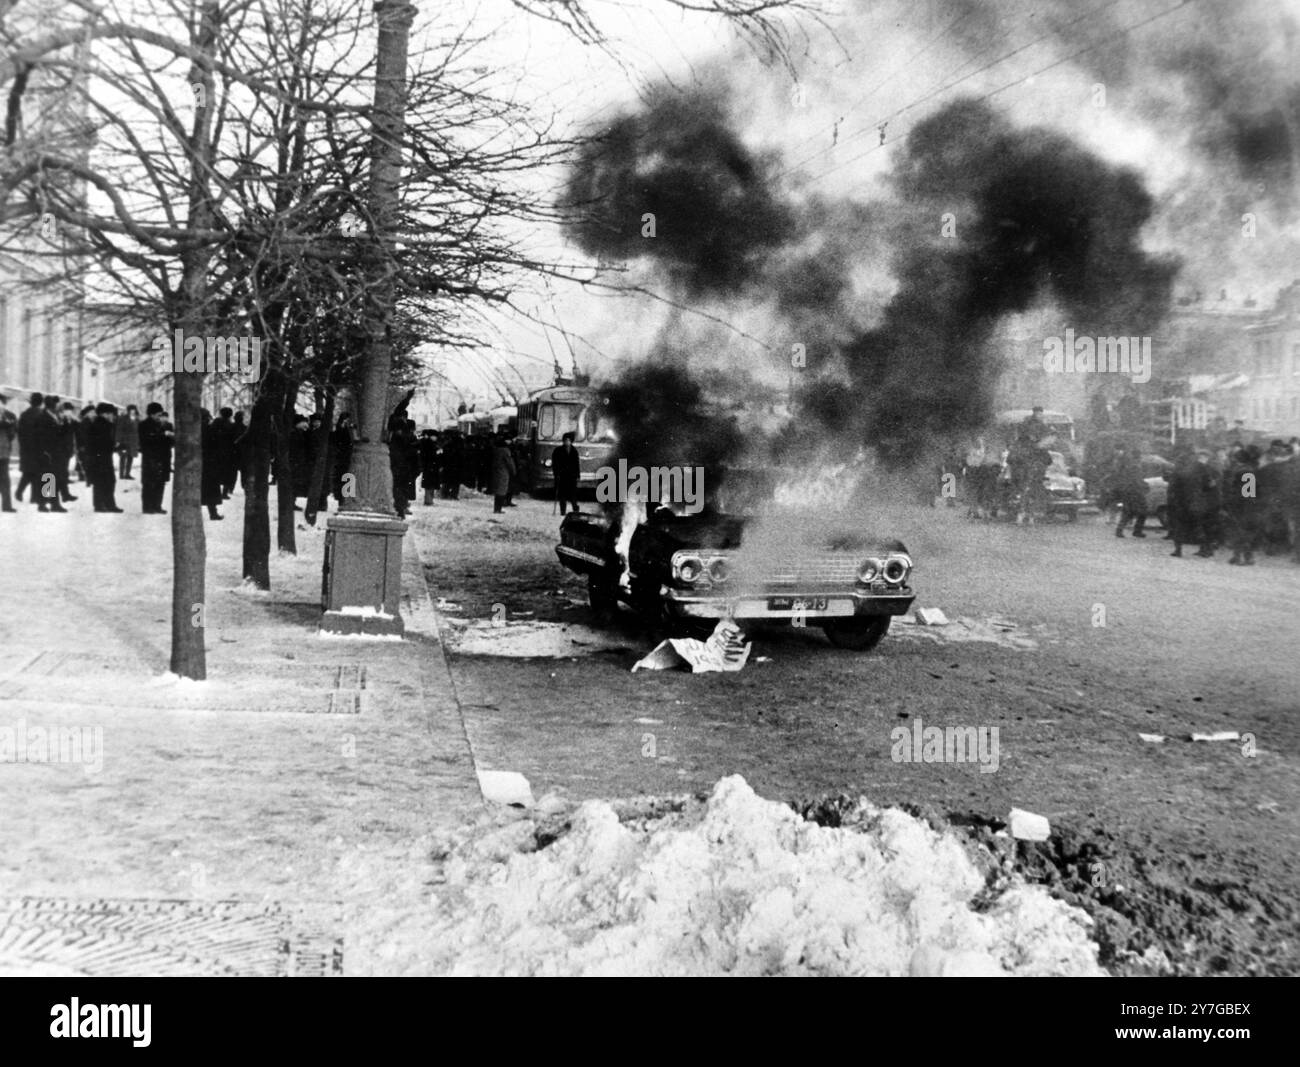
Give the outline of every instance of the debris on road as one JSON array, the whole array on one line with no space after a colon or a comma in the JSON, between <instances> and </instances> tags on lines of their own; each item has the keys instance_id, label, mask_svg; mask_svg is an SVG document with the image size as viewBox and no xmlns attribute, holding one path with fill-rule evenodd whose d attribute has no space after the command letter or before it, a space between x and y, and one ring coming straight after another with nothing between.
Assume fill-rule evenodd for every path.
<instances>
[{"instance_id":1,"label":"debris on road","mask_svg":"<svg viewBox=\"0 0 1300 1067\"><path fill-rule=\"evenodd\" d=\"M1150 743L1163 743L1166 739L1165 735L1143 733L1139 733L1139 736L1142 741Z\"/></svg>"},{"instance_id":2,"label":"debris on road","mask_svg":"<svg viewBox=\"0 0 1300 1067\"><path fill-rule=\"evenodd\" d=\"M442 880L425 928L419 930L421 973L465 975L825 975L994 974L1103 976L1086 912L1052 898L1045 888L1011 880L991 902L983 898L987 885L957 831L940 832L899 809L877 809L860 799L862 819L855 827L826 828L755 794L742 777L732 775L717 782L707 800L684 799L629 811L616 801L592 800L550 821L530 815L506 825L481 823L457 834L439 848Z\"/></svg>"},{"instance_id":3,"label":"debris on road","mask_svg":"<svg viewBox=\"0 0 1300 1067\"><path fill-rule=\"evenodd\" d=\"M915 611L915 624L925 626L945 626L949 624L949 620L940 608L920 608Z\"/></svg>"},{"instance_id":4,"label":"debris on road","mask_svg":"<svg viewBox=\"0 0 1300 1067\"><path fill-rule=\"evenodd\" d=\"M495 804L533 807L534 801L529 782L525 776L517 772L503 771L478 770L477 774L480 788L485 800Z\"/></svg>"},{"instance_id":5,"label":"debris on road","mask_svg":"<svg viewBox=\"0 0 1300 1067\"><path fill-rule=\"evenodd\" d=\"M458 603L450 601L444 598L440 597L436 600L436 605L437 610L453 612L458 612L462 610L462 606Z\"/></svg>"},{"instance_id":6,"label":"debris on road","mask_svg":"<svg viewBox=\"0 0 1300 1067\"><path fill-rule=\"evenodd\" d=\"M1017 808L1012 808L1007 820L1011 836L1019 840L1036 841L1047 841L1050 836L1050 826L1048 818Z\"/></svg>"},{"instance_id":7,"label":"debris on road","mask_svg":"<svg viewBox=\"0 0 1300 1067\"><path fill-rule=\"evenodd\" d=\"M1212 733L1192 733L1189 739L1195 742L1215 742L1236 741L1240 740L1240 734L1235 731L1219 731Z\"/></svg>"},{"instance_id":8,"label":"debris on road","mask_svg":"<svg viewBox=\"0 0 1300 1067\"><path fill-rule=\"evenodd\" d=\"M987 642L1020 650L1036 650L1039 646L1036 639L1014 632L1020 628L1014 623L996 616L982 620L968 617L959 617L954 620L945 620L944 624L925 624L918 620L923 611L938 609L922 609L911 614L897 617L891 632L904 638L921 638L943 643Z\"/></svg>"},{"instance_id":9,"label":"debris on road","mask_svg":"<svg viewBox=\"0 0 1300 1067\"><path fill-rule=\"evenodd\" d=\"M443 635L447 647L458 654L522 658L565 658L584 655L599 651L623 651L627 649L626 641L615 634L578 624L527 620L506 620L504 625L494 619L474 620L452 617Z\"/></svg>"},{"instance_id":10,"label":"debris on road","mask_svg":"<svg viewBox=\"0 0 1300 1067\"><path fill-rule=\"evenodd\" d=\"M632 666L633 673L640 669L655 670L676 669L687 665L693 673L740 671L745 666L752 648L741 629L734 622L724 619L719 621L710 637L706 641L690 638L669 638Z\"/></svg>"}]
</instances>

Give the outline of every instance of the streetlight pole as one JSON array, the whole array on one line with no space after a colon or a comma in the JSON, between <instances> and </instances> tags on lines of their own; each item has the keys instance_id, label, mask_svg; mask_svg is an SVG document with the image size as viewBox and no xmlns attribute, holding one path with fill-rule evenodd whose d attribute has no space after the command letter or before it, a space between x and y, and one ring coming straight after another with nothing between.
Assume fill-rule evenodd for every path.
<instances>
[{"instance_id":1,"label":"streetlight pole","mask_svg":"<svg viewBox=\"0 0 1300 1067\"><path fill-rule=\"evenodd\" d=\"M323 580L322 629L343 633L401 633L404 627L399 610L402 540L407 525L395 516L386 430L392 358L391 333L395 301L393 256L400 211L400 181L407 98L407 64L410 29L416 9L408 0L377 0L378 32L369 188L369 205L373 230L367 237L365 327L366 344L359 382L358 423L360 440L354 445L341 511L328 521Z\"/></svg>"}]
</instances>

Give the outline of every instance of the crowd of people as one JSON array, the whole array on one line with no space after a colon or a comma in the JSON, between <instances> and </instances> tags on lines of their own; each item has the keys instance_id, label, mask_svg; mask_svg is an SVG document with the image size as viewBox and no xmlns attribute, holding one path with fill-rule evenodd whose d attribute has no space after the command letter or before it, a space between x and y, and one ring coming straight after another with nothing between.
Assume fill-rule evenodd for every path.
<instances>
[{"instance_id":1,"label":"crowd of people","mask_svg":"<svg viewBox=\"0 0 1300 1067\"><path fill-rule=\"evenodd\" d=\"M69 490L74 478L90 489L94 512L123 512L116 499L117 482L140 480L143 513L163 515L165 486L171 477L176 430L162 404L148 403L143 419L133 403L122 410L107 401L81 408L56 396L32 393L25 410L16 415L9 407L9 397L0 393L0 511L13 512L25 498L42 513L65 513L78 497ZM389 420L389 448L395 511L407 516L420 478L425 504L432 504L435 494L458 500L462 485L492 494L496 513L513 506L518 477L508 435L464 437L458 430L416 432L416 423L404 415L409 396ZM321 415L296 415L287 441L287 471L281 469L273 439L270 445L270 483L291 482L295 500L309 497L322 440L326 449L326 480L319 497L309 503L308 512L326 511L330 494L342 505L349 490L345 479L358 435L351 414L342 414L330 434L320 434ZM202 480L200 502L213 522L224 519L219 507L245 480L252 444L244 414L224 406L215 418L205 409L201 413ZM11 485L10 467L16 452L20 478L15 490Z\"/></svg>"},{"instance_id":2,"label":"crowd of people","mask_svg":"<svg viewBox=\"0 0 1300 1067\"><path fill-rule=\"evenodd\" d=\"M1230 565L1255 565L1257 552L1265 546L1294 537L1300 502L1300 438L1274 439L1267 447L1239 442L1219 448L1180 448L1162 479L1167 483L1166 540L1173 541L1172 557L1182 558L1184 546L1197 545L1196 557L1212 558L1220 547L1231 550ZM1105 481L1103 503L1120 511L1114 535L1122 537L1126 523L1133 522L1133 537L1143 537L1148 514L1147 487L1138 465L1138 458L1121 446Z\"/></svg>"},{"instance_id":3,"label":"crowd of people","mask_svg":"<svg viewBox=\"0 0 1300 1067\"><path fill-rule=\"evenodd\" d=\"M0 393L0 511L15 512L14 502L26 499L42 513L66 513L65 505L79 499L69 489L74 476L90 489L94 512L122 512L115 499L118 480L135 480L132 472L139 456L143 511L147 514L166 514L162 506L166 482L170 479L175 432L161 404L148 403L143 420L136 405L128 405L122 412L112 403L87 404L78 411L75 404L52 394L31 393L27 408L16 416L8 407L9 398ZM20 477L16 489L11 490L10 463L16 447Z\"/></svg>"}]
</instances>

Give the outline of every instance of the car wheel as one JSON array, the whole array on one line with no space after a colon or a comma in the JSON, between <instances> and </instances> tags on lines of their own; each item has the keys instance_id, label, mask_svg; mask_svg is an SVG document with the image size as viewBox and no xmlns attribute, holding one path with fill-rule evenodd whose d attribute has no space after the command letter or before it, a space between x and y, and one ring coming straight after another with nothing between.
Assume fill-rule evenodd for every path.
<instances>
[{"instance_id":1,"label":"car wheel","mask_svg":"<svg viewBox=\"0 0 1300 1067\"><path fill-rule=\"evenodd\" d=\"M854 651L867 651L875 647L888 631L892 617L887 615L828 620L825 626L825 632L831 644L838 648Z\"/></svg>"}]
</instances>

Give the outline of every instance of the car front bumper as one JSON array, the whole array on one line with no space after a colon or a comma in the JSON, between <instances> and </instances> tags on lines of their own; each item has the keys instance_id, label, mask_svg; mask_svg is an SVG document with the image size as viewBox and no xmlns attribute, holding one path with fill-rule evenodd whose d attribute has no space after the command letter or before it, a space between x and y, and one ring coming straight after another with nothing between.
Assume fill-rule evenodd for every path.
<instances>
[{"instance_id":1,"label":"car front bumper","mask_svg":"<svg viewBox=\"0 0 1300 1067\"><path fill-rule=\"evenodd\" d=\"M798 617L804 619L829 619L861 616L904 615L915 599L915 593L907 586L888 592L835 591L797 592L788 591L730 594L682 590L664 586L661 590L661 598L667 611L674 617L716 619L727 618L789 620ZM811 606L825 600L825 607Z\"/></svg>"}]
</instances>

